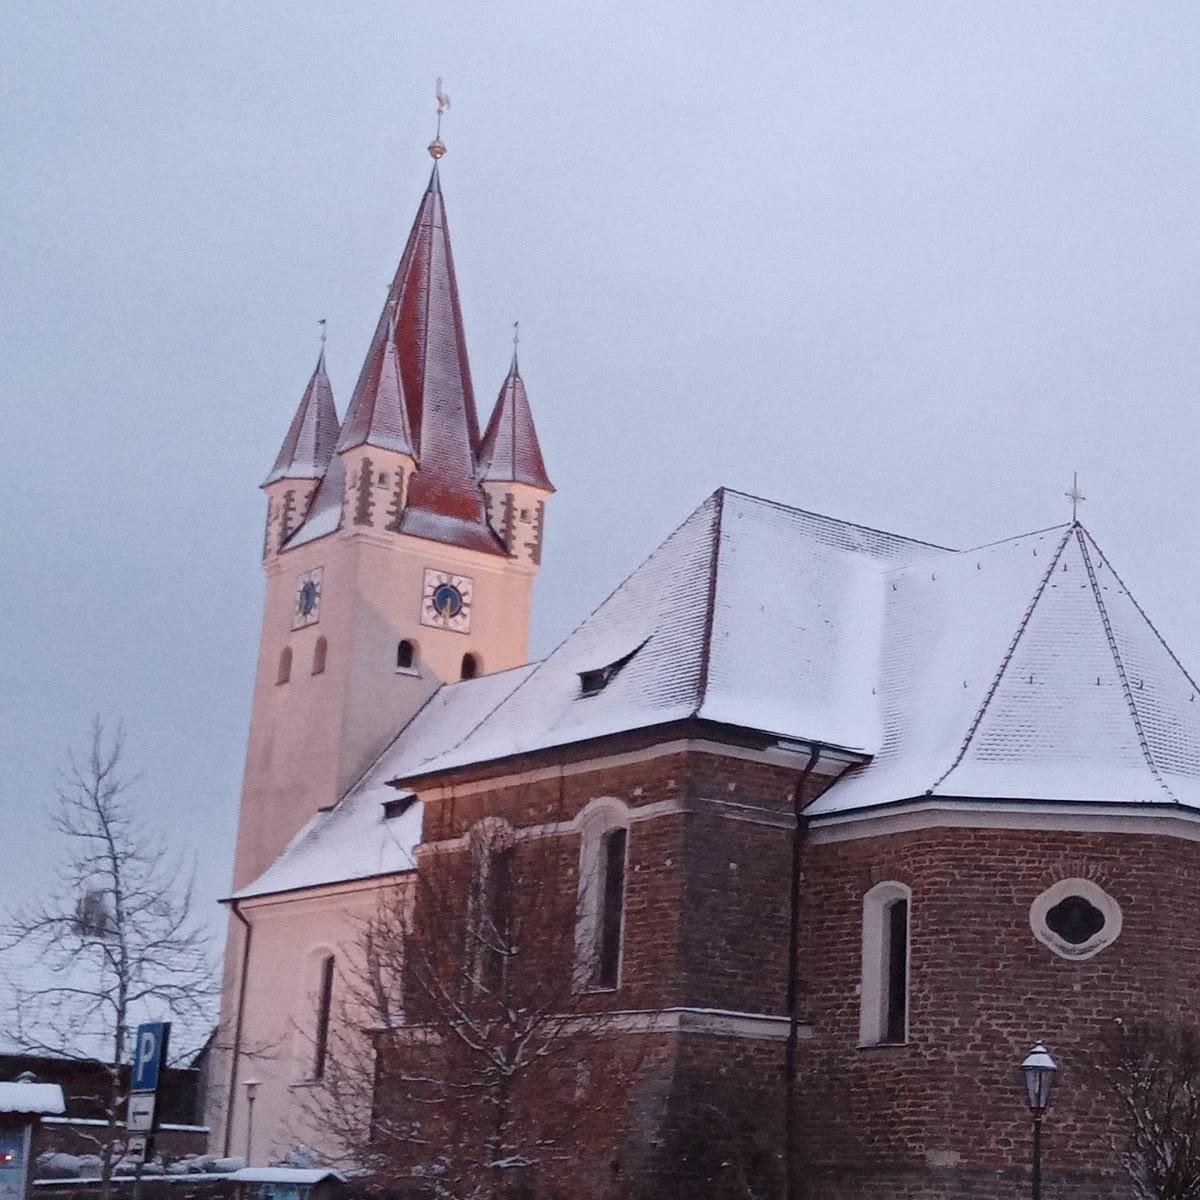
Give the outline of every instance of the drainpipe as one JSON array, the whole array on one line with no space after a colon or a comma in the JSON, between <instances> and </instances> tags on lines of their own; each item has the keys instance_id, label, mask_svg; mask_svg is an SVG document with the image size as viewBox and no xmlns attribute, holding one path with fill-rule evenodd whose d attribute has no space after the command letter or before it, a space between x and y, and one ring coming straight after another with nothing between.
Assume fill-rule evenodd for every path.
<instances>
[{"instance_id":1,"label":"drainpipe","mask_svg":"<svg viewBox=\"0 0 1200 1200\"><path fill-rule=\"evenodd\" d=\"M242 1037L243 1018L251 944L252 926L240 910L237 901L230 902L231 912L244 926L244 933L231 1062L226 1107L223 1157L230 1157L232 1144L233 1120Z\"/></svg>"},{"instance_id":2,"label":"drainpipe","mask_svg":"<svg viewBox=\"0 0 1200 1200\"><path fill-rule=\"evenodd\" d=\"M800 925L803 852L808 833L808 818L804 811L804 792L810 776L820 762L821 746L813 745L810 750L810 757L796 784L793 795L794 825L791 852L789 924L786 1006L789 1025L785 1053L785 1200L800 1200L800 1181L796 1163L797 1115L796 1078L799 1034L798 997L799 974L798 957Z\"/></svg>"}]
</instances>

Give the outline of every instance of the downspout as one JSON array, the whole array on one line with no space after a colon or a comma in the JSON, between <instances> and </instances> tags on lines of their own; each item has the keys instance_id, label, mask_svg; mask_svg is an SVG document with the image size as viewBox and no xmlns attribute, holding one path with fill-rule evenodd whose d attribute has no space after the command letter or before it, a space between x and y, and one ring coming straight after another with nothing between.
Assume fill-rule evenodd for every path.
<instances>
[{"instance_id":1,"label":"downspout","mask_svg":"<svg viewBox=\"0 0 1200 1200\"><path fill-rule=\"evenodd\" d=\"M789 926L786 1001L788 1033L785 1051L785 1200L799 1200L801 1194L796 1161L797 1123L796 1083L799 1031L798 997L799 985L798 951L799 947L803 853L807 839L809 822L805 811L805 790L811 775L820 762L821 746L813 745L810 750L810 757L796 784L793 795L794 824L791 852Z\"/></svg>"},{"instance_id":2,"label":"downspout","mask_svg":"<svg viewBox=\"0 0 1200 1200\"><path fill-rule=\"evenodd\" d=\"M236 900L230 900L231 913L241 922L245 930L243 943L231 1062L225 1120L223 1157L229 1158L231 1151L234 1113L242 1037L243 1018L251 943L252 927L240 910Z\"/></svg>"}]
</instances>

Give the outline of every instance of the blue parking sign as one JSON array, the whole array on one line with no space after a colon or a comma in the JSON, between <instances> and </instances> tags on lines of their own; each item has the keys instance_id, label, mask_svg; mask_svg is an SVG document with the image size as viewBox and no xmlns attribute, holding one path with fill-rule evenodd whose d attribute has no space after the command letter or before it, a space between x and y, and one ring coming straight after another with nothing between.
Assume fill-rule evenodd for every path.
<instances>
[{"instance_id":1,"label":"blue parking sign","mask_svg":"<svg viewBox=\"0 0 1200 1200\"><path fill-rule=\"evenodd\" d=\"M131 1092L157 1092L163 1062L165 1058L170 1028L170 1022L143 1023L138 1026L134 1042L131 1085Z\"/></svg>"}]
</instances>

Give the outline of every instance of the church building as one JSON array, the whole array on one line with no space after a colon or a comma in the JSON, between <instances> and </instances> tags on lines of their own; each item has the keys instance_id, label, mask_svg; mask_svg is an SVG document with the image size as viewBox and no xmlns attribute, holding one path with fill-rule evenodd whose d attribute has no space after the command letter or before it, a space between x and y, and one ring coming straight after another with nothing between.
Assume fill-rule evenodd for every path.
<instances>
[{"instance_id":1,"label":"church building","mask_svg":"<svg viewBox=\"0 0 1200 1200\"><path fill-rule=\"evenodd\" d=\"M1090 533L1077 521L966 549L950 549L724 489L708 497L542 661L528 661L526 637L552 487L515 355L482 430L477 417L435 141L433 169L344 417L339 418L322 355L266 479L265 600L232 888L212 1131L215 1150L276 1164L301 1142L321 1149L313 1105L354 946L385 894L489 821L524 843L552 842L556 876L524 904L565 895L575 907L572 944L546 950L544 970L568 982L601 1035L587 1077L632 1045L634 1066L572 1149L570 1173L528 1170L517 1194L535 1199L801 1197L811 1200L994 1200L1028 1193L1030 1124L1017 1067L1034 1042L1045 1040L1060 1067L1045 1131L1046 1193L1062 1200L1114 1200L1132 1195L1115 1153L1121 1119L1090 1066L1114 1020L1188 1018L1200 983L1200 692Z\"/></svg>"}]
</instances>

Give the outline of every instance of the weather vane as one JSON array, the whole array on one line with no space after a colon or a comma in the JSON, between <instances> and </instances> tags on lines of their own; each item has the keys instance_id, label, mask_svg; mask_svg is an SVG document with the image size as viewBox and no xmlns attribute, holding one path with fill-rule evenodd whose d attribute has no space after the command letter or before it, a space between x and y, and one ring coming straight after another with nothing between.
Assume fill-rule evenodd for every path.
<instances>
[{"instance_id":1,"label":"weather vane","mask_svg":"<svg viewBox=\"0 0 1200 1200\"><path fill-rule=\"evenodd\" d=\"M435 87L435 94L437 102L437 120L435 137L428 147L429 152L434 159L438 160L446 154L446 148L440 137L442 119L443 115L450 107L450 96L443 91L443 79L438 76Z\"/></svg>"},{"instance_id":2,"label":"weather vane","mask_svg":"<svg viewBox=\"0 0 1200 1200\"><path fill-rule=\"evenodd\" d=\"M1087 499L1079 488L1077 472L1073 472L1073 481L1070 489L1065 494L1072 504L1072 523L1077 523L1078 517L1078 505Z\"/></svg>"},{"instance_id":3,"label":"weather vane","mask_svg":"<svg viewBox=\"0 0 1200 1200\"><path fill-rule=\"evenodd\" d=\"M323 349L326 343L327 333L326 327L327 323L327 318L320 318L317 323L320 327L320 342Z\"/></svg>"},{"instance_id":4,"label":"weather vane","mask_svg":"<svg viewBox=\"0 0 1200 1200\"><path fill-rule=\"evenodd\" d=\"M513 322L513 340L514 352L519 344L519 320Z\"/></svg>"}]
</instances>

